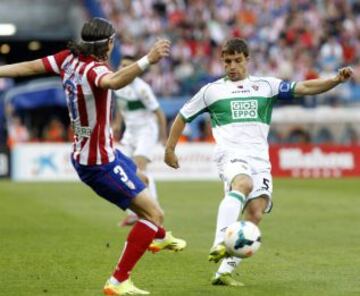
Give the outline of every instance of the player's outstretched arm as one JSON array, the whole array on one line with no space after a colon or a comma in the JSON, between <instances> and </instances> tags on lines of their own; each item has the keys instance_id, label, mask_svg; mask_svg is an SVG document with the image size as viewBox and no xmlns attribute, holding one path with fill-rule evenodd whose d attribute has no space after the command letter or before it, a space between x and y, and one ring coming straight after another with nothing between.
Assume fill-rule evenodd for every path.
<instances>
[{"instance_id":1,"label":"player's outstretched arm","mask_svg":"<svg viewBox=\"0 0 360 296\"><path fill-rule=\"evenodd\" d=\"M170 130L169 136L166 144L164 160L167 165L173 168L179 168L178 159L175 153L175 149L178 141L185 127L185 121L182 116L178 114Z\"/></svg>"},{"instance_id":2,"label":"player's outstretched arm","mask_svg":"<svg viewBox=\"0 0 360 296\"><path fill-rule=\"evenodd\" d=\"M352 76L353 72L350 66L349 67L341 68L336 76L329 78L322 78L302 81L296 83L294 90L294 94L298 96L310 95L314 95L319 94L325 92L346 81Z\"/></svg>"},{"instance_id":3,"label":"player's outstretched arm","mask_svg":"<svg viewBox=\"0 0 360 296\"><path fill-rule=\"evenodd\" d=\"M118 89L123 87L130 83L138 76L146 70L150 65L159 62L163 58L168 56L170 52L170 41L163 39L157 41L151 49L148 54L136 62L126 67L124 67L113 73L106 75L101 79L100 83L100 87L107 89Z\"/></svg>"},{"instance_id":4,"label":"player's outstretched arm","mask_svg":"<svg viewBox=\"0 0 360 296\"><path fill-rule=\"evenodd\" d=\"M46 73L46 71L43 63L40 58L36 60L30 61L29 61L7 65L0 66L0 77L10 77L12 78L28 76L37 75Z\"/></svg>"}]
</instances>

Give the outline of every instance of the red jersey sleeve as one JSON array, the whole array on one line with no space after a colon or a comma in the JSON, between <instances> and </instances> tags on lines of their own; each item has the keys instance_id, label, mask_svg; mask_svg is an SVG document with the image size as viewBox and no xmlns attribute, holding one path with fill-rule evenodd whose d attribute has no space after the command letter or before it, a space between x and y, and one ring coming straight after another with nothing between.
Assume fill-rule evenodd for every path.
<instances>
[{"instance_id":1,"label":"red jersey sleeve","mask_svg":"<svg viewBox=\"0 0 360 296\"><path fill-rule=\"evenodd\" d=\"M46 70L46 72L51 73L60 74L61 68L61 66L66 58L71 54L70 50L64 50L52 55L50 55L46 57L42 58L42 61Z\"/></svg>"},{"instance_id":2,"label":"red jersey sleeve","mask_svg":"<svg viewBox=\"0 0 360 296\"><path fill-rule=\"evenodd\" d=\"M89 82L93 83L96 87L99 87L101 79L107 74L113 73L112 72L108 65L102 64L98 64L91 68L87 74L87 79L88 77Z\"/></svg>"}]
</instances>

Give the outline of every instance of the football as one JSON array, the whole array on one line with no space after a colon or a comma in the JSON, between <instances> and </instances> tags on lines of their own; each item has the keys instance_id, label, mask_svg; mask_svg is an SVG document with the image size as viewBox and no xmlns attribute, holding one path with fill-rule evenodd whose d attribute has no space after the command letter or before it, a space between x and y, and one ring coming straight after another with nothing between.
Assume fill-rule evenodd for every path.
<instances>
[{"instance_id":1,"label":"football","mask_svg":"<svg viewBox=\"0 0 360 296\"><path fill-rule=\"evenodd\" d=\"M261 234L259 228L253 223L249 221L237 221L229 226L226 230L225 235L225 241L224 241L228 254L232 256L243 258L247 258L253 255L259 248L261 244Z\"/></svg>"}]
</instances>

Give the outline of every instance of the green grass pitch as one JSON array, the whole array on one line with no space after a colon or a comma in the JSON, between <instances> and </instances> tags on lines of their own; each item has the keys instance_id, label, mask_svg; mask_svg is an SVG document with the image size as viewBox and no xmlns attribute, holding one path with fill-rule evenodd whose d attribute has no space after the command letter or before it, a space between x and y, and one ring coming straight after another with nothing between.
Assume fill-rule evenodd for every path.
<instances>
[{"instance_id":1,"label":"green grass pitch","mask_svg":"<svg viewBox=\"0 0 360 296\"><path fill-rule=\"evenodd\" d=\"M136 267L132 276L136 286L151 291L151 295L172 296L222 295L271 296L340 296L360 295L359 277L360 273L360 179L328 180L303 180L275 179L274 208L272 214L266 216L261 225L263 244L255 256L242 262L236 277L246 283L245 287L235 288L210 286L210 279L217 266L207 261L207 254L212 242L217 208L222 195L222 185L218 182L164 182L158 184L160 199L166 214L166 227L187 240L188 248L181 253L161 252L155 255L148 253ZM129 229L119 228L116 223L125 215L114 206L98 197L84 185L79 183L12 183L8 181L0 181L0 295L10 296L15 295L102 295L102 287L114 268Z\"/></svg>"}]
</instances>

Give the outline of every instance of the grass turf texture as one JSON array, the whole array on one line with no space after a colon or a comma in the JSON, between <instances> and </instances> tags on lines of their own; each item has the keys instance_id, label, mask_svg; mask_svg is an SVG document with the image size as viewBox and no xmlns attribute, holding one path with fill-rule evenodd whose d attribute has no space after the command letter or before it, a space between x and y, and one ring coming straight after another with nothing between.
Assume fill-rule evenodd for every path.
<instances>
[{"instance_id":1,"label":"grass turf texture","mask_svg":"<svg viewBox=\"0 0 360 296\"><path fill-rule=\"evenodd\" d=\"M263 243L258 253L241 264L236 277L245 283L246 287L235 288L210 286L210 280L217 265L207 262L208 251L212 243L217 208L222 195L222 184L214 182L159 183L158 187L162 205L166 213L166 224L177 236L184 237L188 243L188 249L178 254L163 252L155 255L148 253L136 267L132 277L136 285L143 289L151 291L152 295L171 296L182 295L207 295L286 296L315 295L319 296L360 295L359 276L360 271L359 240L360 217L359 179L335 180L294 180L276 179L275 184L275 205L272 214L267 216L260 226L262 231ZM129 228L120 228L116 225L124 215L116 207L96 196L90 189L79 183L15 183L0 181L0 295L101 295L105 281L112 271L118 258Z\"/></svg>"}]
</instances>

